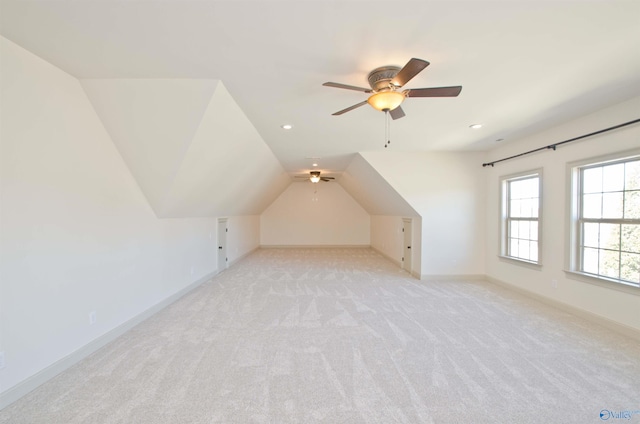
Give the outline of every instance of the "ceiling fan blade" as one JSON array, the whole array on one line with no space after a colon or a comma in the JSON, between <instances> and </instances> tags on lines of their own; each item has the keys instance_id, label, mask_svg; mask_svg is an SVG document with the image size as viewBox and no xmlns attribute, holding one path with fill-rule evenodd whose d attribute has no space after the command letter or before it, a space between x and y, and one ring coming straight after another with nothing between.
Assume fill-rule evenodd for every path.
<instances>
[{"instance_id":1,"label":"ceiling fan blade","mask_svg":"<svg viewBox=\"0 0 640 424\"><path fill-rule=\"evenodd\" d=\"M336 178L332 177L321 177L321 180L326 180L326 181L330 180L334 180Z\"/></svg>"},{"instance_id":2,"label":"ceiling fan blade","mask_svg":"<svg viewBox=\"0 0 640 424\"><path fill-rule=\"evenodd\" d=\"M339 83L331 82L327 82L322 85L324 86L338 88L346 89L364 92L367 93L371 93L372 91L371 89L353 86Z\"/></svg>"},{"instance_id":3,"label":"ceiling fan blade","mask_svg":"<svg viewBox=\"0 0 640 424\"><path fill-rule=\"evenodd\" d=\"M390 83L397 87L402 87L431 63L417 58L412 58L396 75Z\"/></svg>"},{"instance_id":4,"label":"ceiling fan blade","mask_svg":"<svg viewBox=\"0 0 640 424\"><path fill-rule=\"evenodd\" d=\"M341 115L352 110L367 104L367 101L363 101L347 108L334 113L331 115L338 116L336 115Z\"/></svg>"},{"instance_id":5,"label":"ceiling fan blade","mask_svg":"<svg viewBox=\"0 0 640 424\"><path fill-rule=\"evenodd\" d=\"M459 95L462 89L462 86L452 86L450 87L444 87L422 88L415 89L405 90L406 97L455 97Z\"/></svg>"},{"instance_id":6,"label":"ceiling fan blade","mask_svg":"<svg viewBox=\"0 0 640 424\"><path fill-rule=\"evenodd\" d=\"M389 112L390 115L393 120L399 119L405 116L405 113L401 107L402 106L398 106L398 107L394 109Z\"/></svg>"}]
</instances>

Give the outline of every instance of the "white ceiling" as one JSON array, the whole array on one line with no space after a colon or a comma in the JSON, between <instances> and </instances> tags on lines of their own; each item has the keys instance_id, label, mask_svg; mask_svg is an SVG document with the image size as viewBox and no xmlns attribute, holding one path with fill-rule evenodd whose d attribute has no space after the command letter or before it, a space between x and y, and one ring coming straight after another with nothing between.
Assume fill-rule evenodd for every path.
<instances>
[{"instance_id":1,"label":"white ceiling","mask_svg":"<svg viewBox=\"0 0 640 424\"><path fill-rule=\"evenodd\" d=\"M496 146L495 139L504 138L504 143L601 108L640 95L640 1L542 1L538 0L480 1L240 1L102 1L48 0L40 1L0 1L0 34L80 79L139 78L219 79L288 172L309 170L316 156L322 170L344 172L356 152L384 150L384 116L367 105L336 118L331 113L366 99L366 94L321 86L326 80L367 87L366 76L372 68L392 64L401 66L414 56L432 63L409 83L406 88L463 85L459 98L427 99L409 98L403 106L407 116L391 123L391 149L400 151L457 150L486 150ZM471 123L484 123L480 131L467 128ZM295 126L288 132L279 127L286 122Z\"/></svg>"},{"instance_id":2,"label":"white ceiling","mask_svg":"<svg viewBox=\"0 0 640 424\"><path fill-rule=\"evenodd\" d=\"M290 179L268 147L231 97L221 81L198 79L84 79L81 86L121 155L140 186L158 217L213 216L259 214L289 185Z\"/></svg>"}]
</instances>

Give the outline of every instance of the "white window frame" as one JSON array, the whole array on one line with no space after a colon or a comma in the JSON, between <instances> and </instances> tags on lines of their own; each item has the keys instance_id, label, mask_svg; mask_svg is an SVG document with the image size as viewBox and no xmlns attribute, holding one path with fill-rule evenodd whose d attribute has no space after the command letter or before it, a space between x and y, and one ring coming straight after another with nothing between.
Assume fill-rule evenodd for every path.
<instances>
[{"instance_id":1,"label":"white window frame","mask_svg":"<svg viewBox=\"0 0 640 424\"><path fill-rule=\"evenodd\" d=\"M634 150L606 155L573 162L567 164L568 204L568 226L569 230L567 244L568 251L566 257L565 272L569 278L597 285L603 287L610 288L633 294L640 295L640 283L631 282L602 275L583 272L582 243L583 238L582 227L582 222L623 223L639 223L640 219L585 219L581 217L582 200L582 170L596 167L616 164L640 159L640 148Z\"/></svg>"},{"instance_id":2,"label":"white window frame","mask_svg":"<svg viewBox=\"0 0 640 424\"><path fill-rule=\"evenodd\" d=\"M542 212L543 211L542 200L543 170L541 168L503 176L500 177L500 246L499 257L513 263L539 269L542 267ZM538 177L538 217L529 219L510 217L510 201L509 186L511 182L524 180ZM510 220L519 220L537 221L537 240L538 246L537 257L537 261L533 261L527 259L509 255L510 231Z\"/></svg>"}]
</instances>

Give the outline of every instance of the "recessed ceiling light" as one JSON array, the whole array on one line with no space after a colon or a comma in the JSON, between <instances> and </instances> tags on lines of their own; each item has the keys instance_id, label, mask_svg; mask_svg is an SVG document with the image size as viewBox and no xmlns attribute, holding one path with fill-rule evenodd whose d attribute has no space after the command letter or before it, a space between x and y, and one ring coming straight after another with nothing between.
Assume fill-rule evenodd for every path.
<instances>
[{"instance_id":1,"label":"recessed ceiling light","mask_svg":"<svg viewBox=\"0 0 640 424\"><path fill-rule=\"evenodd\" d=\"M473 124L469 126L469 128L476 129L482 128L482 124Z\"/></svg>"},{"instance_id":2,"label":"recessed ceiling light","mask_svg":"<svg viewBox=\"0 0 640 424\"><path fill-rule=\"evenodd\" d=\"M280 128L286 129L284 130L289 130L293 128L294 127L290 124L284 124L280 126L282 127Z\"/></svg>"},{"instance_id":3,"label":"recessed ceiling light","mask_svg":"<svg viewBox=\"0 0 640 424\"><path fill-rule=\"evenodd\" d=\"M312 165L313 167L317 167L319 165L317 163L313 163Z\"/></svg>"}]
</instances>

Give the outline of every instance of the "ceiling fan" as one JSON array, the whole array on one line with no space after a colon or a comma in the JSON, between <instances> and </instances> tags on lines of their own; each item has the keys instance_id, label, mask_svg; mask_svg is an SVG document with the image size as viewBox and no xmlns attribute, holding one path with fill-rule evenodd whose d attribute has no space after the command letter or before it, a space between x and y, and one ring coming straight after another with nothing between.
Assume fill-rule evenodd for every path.
<instances>
[{"instance_id":1,"label":"ceiling fan","mask_svg":"<svg viewBox=\"0 0 640 424\"><path fill-rule=\"evenodd\" d=\"M295 178L307 179L311 182L313 183L317 183L321 181L326 182L328 182L335 179L334 177L322 177L320 171L310 171L308 176L295 176Z\"/></svg>"},{"instance_id":2,"label":"ceiling fan","mask_svg":"<svg viewBox=\"0 0 640 424\"><path fill-rule=\"evenodd\" d=\"M362 106L367 103L377 110L389 113L394 120L404 117L405 113L400 106L406 97L455 97L460 94L462 86L439 87L398 90L430 64L424 60L413 58L403 67L391 66L379 67L370 72L367 78L371 89L332 82L325 82L324 86L360 91L366 93L372 93L370 97L366 100L332 114L333 115L340 115Z\"/></svg>"}]
</instances>

